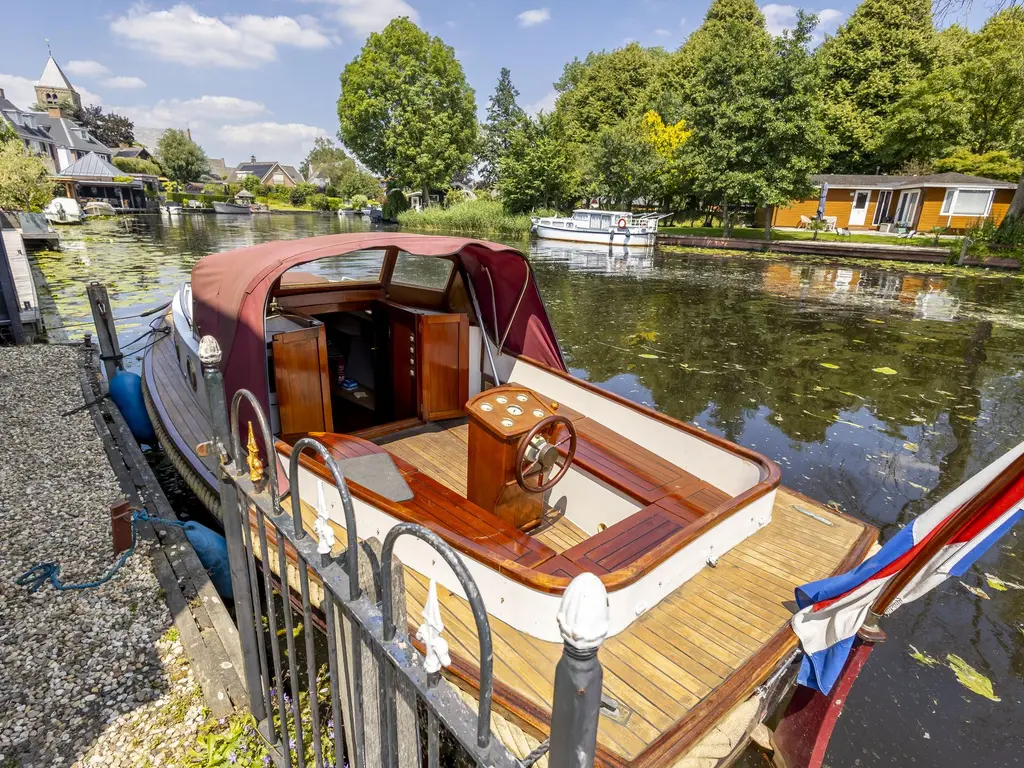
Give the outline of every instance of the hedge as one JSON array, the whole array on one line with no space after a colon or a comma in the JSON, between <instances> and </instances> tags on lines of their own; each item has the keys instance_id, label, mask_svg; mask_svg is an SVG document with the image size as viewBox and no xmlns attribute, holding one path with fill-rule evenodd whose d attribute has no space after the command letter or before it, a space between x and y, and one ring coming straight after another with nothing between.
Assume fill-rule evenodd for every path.
<instances>
[{"instance_id":1,"label":"hedge","mask_svg":"<svg viewBox=\"0 0 1024 768\"><path fill-rule=\"evenodd\" d=\"M233 199L233 195L223 194L220 195L189 193L169 192L166 199L182 204L189 200L196 200L208 205L213 202L227 202Z\"/></svg>"}]
</instances>

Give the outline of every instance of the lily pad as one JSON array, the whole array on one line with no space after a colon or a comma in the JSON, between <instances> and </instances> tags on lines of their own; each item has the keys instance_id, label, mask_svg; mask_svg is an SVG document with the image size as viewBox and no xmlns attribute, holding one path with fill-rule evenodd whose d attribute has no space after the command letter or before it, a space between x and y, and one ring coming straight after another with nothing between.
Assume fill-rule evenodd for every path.
<instances>
[{"instance_id":1,"label":"lily pad","mask_svg":"<svg viewBox=\"0 0 1024 768\"><path fill-rule=\"evenodd\" d=\"M972 667L960 657L954 654L948 654L946 658L949 666L953 670L961 684L973 692L992 701L997 702L1002 701L994 692L991 680Z\"/></svg>"},{"instance_id":2,"label":"lily pad","mask_svg":"<svg viewBox=\"0 0 1024 768\"><path fill-rule=\"evenodd\" d=\"M1024 590L1024 585L1016 582L1006 581L986 572L984 575L989 586L1000 591L1006 591L1007 589Z\"/></svg>"},{"instance_id":3,"label":"lily pad","mask_svg":"<svg viewBox=\"0 0 1024 768\"><path fill-rule=\"evenodd\" d=\"M648 353L642 353L638 356L645 359L659 359L659 356L657 355L652 354Z\"/></svg>"},{"instance_id":4,"label":"lily pad","mask_svg":"<svg viewBox=\"0 0 1024 768\"><path fill-rule=\"evenodd\" d=\"M831 363L825 362L823 362L819 364L822 365L820 366L830 369L839 369L840 367L839 365Z\"/></svg>"},{"instance_id":5,"label":"lily pad","mask_svg":"<svg viewBox=\"0 0 1024 768\"><path fill-rule=\"evenodd\" d=\"M890 367L887 366L883 367L878 367L873 369L874 372L885 375L896 375L899 373Z\"/></svg>"},{"instance_id":6,"label":"lily pad","mask_svg":"<svg viewBox=\"0 0 1024 768\"><path fill-rule=\"evenodd\" d=\"M930 667L937 665L939 662L936 658L932 657L926 653L919 651L914 645L909 645L913 652L909 655L917 661L925 666Z\"/></svg>"},{"instance_id":7,"label":"lily pad","mask_svg":"<svg viewBox=\"0 0 1024 768\"><path fill-rule=\"evenodd\" d=\"M902 445L907 451L915 452L919 450L918 444L911 442L906 442Z\"/></svg>"}]
</instances>

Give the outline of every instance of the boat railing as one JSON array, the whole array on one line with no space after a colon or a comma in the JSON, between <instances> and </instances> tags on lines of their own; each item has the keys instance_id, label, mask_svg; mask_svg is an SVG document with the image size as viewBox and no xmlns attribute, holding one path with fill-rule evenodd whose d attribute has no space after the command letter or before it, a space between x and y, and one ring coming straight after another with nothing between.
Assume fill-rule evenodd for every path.
<instances>
[{"instance_id":1,"label":"boat railing","mask_svg":"<svg viewBox=\"0 0 1024 768\"><path fill-rule=\"evenodd\" d=\"M602 671L596 655L608 628L607 595L598 577L584 573L567 588L558 620L566 645L555 675L549 739L527 753L514 755L492 732L493 648L487 611L477 584L458 553L429 529L410 522L390 528L383 542L358 539L358 521L344 475L326 446L309 436L296 441L291 454L287 489L281 490L273 438L264 410L252 392L239 390L227 406L217 340L205 335L199 348L214 434L201 448L218 466L220 497L249 708L277 766L384 766L403 768L439 766L442 741L447 754L454 743L472 765L500 768L527 768L549 751L549 765L593 766L602 692ZM479 641L479 671L469 683L478 689L476 711L465 702L454 685L441 678L450 661L435 584L431 581L415 643L408 633L404 570L394 554L397 541L412 536L434 549L455 574L471 610ZM339 495L345 519L343 545L337 549L325 502L312 511L298 499L302 453L313 452L327 466ZM254 421L271 465L264 472ZM313 626L326 633L326 649L314 640ZM249 438L243 449L241 426L245 417Z\"/></svg>"}]
</instances>

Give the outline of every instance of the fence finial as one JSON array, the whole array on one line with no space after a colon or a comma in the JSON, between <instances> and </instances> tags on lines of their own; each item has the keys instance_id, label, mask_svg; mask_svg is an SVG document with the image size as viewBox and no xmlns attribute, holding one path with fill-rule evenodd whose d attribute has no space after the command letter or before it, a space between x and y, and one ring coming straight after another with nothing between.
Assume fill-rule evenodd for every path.
<instances>
[{"instance_id":1,"label":"fence finial","mask_svg":"<svg viewBox=\"0 0 1024 768\"><path fill-rule=\"evenodd\" d=\"M206 335L201 338L199 345L198 354L200 361L204 367L218 366L222 358L222 351L215 337L211 335Z\"/></svg>"},{"instance_id":2,"label":"fence finial","mask_svg":"<svg viewBox=\"0 0 1024 768\"><path fill-rule=\"evenodd\" d=\"M424 623L419 627L416 636L425 646L424 669L431 675L438 673L442 667L450 665L451 661L447 641L440 635L444 631L437 595L436 582L431 578L427 598L423 612Z\"/></svg>"},{"instance_id":3,"label":"fence finial","mask_svg":"<svg viewBox=\"0 0 1024 768\"><path fill-rule=\"evenodd\" d=\"M592 650L598 648L608 634L610 617L608 599L606 589L600 579L592 573L584 572L573 579L563 595L557 618L559 628L565 642L578 650Z\"/></svg>"},{"instance_id":4,"label":"fence finial","mask_svg":"<svg viewBox=\"0 0 1024 768\"><path fill-rule=\"evenodd\" d=\"M263 464L259 457L259 446L255 439L252 422L248 421L247 455L247 464L249 468L249 479L255 485L259 485L263 478Z\"/></svg>"}]
</instances>

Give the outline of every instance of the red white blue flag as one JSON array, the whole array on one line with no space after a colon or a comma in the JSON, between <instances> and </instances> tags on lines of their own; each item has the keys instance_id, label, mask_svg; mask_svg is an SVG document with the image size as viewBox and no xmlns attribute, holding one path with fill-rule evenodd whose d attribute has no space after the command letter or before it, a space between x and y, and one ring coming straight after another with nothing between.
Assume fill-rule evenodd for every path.
<instances>
[{"instance_id":1,"label":"red white blue flag","mask_svg":"<svg viewBox=\"0 0 1024 768\"><path fill-rule=\"evenodd\" d=\"M798 682L827 694L840 675L858 631L868 616L869 610L889 582L915 559L948 519L990 485L1024 453L1022 442L912 521L884 545L877 553L849 572L807 584L796 589L796 601L801 610L793 617L792 626L802 645L804 654ZM924 595L951 576L961 576L974 562L1024 515L1024 472L1017 472L992 499L963 521L946 544L939 549L908 582L885 611L886 616L902 605Z\"/></svg>"}]
</instances>

